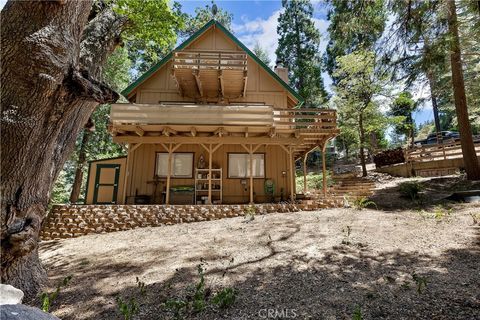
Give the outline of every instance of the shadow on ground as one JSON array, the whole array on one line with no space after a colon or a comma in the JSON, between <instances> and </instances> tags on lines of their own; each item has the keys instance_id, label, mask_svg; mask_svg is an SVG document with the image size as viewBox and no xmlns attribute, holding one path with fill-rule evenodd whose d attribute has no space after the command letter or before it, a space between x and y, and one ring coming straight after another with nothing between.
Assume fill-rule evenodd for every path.
<instances>
[{"instance_id":1,"label":"shadow on ground","mask_svg":"<svg viewBox=\"0 0 480 320\"><path fill-rule=\"evenodd\" d=\"M480 319L480 226L471 226L475 230L476 242L463 248L445 251L439 256L432 256L398 250L378 252L358 243L343 243L325 250L315 258L293 252L288 261L282 262L279 247L297 232L299 228L292 228L291 232L275 240L268 241L266 253L246 262L225 261L225 268L209 269L209 264L219 259L219 255L205 256L200 260L206 267L206 286L214 292L229 285L239 291L235 304L224 311L211 306L201 313L188 315L187 319L267 319L268 309L298 319L351 319L356 308L360 308L363 319ZM173 319L173 314L162 308L162 303L171 298L185 298L185 288L196 284L200 280L196 268L179 268L166 281L149 284L145 289L145 295L141 295L135 281L136 276L145 272L144 268L127 263L122 264L113 262L91 269L86 261L74 261L71 265L56 266L52 281L60 281L66 274L74 274L72 284L59 296L52 309L62 308L62 319L121 319L115 300L118 295L125 300L133 298L139 303L139 313L134 319ZM118 290L110 296L101 296L98 289L105 285L118 286ZM120 277L131 279L131 284L124 285L108 282ZM265 269L258 263L267 260L277 260L274 266ZM91 303L89 309L82 314L78 314L81 304ZM90 279L93 274L99 279L95 284ZM323 241L320 235L317 241Z\"/></svg>"}]
</instances>

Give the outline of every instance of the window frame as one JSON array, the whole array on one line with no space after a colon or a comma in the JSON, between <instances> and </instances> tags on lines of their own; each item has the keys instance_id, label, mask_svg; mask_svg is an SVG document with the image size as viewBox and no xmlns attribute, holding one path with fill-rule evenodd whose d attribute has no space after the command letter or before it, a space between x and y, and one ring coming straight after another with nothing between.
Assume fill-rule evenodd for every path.
<instances>
[{"instance_id":1,"label":"window frame","mask_svg":"<svg viewBox=\"0 0 480 320\"><path fill-rule=\"evenodd\" d=\"M240 180L250 179L250 177L249 176L243 177L230 177L229 170L230 164L229 159L231 154L242 154L249 155L249 153L245 152L228 152L227 155L227 161L226 159L227 167L227 179L242 179ZM264 164L263 167L263 177L257 177L253 176L253 179L266 179L266 152L256 152L252 154L255 155L263 155Z\"/></svg>"},{"instance_id":2,"label":"window frame","mask_svg":"<svg viewBox=\"0 0 480 320\"><path fill-rule=\"evenodd\" d=\"M169 177L172 179L192 179L194 178L195 158L195 152L173 152L172 155L173 156L176 154L191 154L192 156L192 163L191 176L175 176L172 171L172 175ZM154 169L154 176L164 179L166 179L168 175L157 175L158 158L158 154L170 154L167 152L162 151L159 151L155 152L155 157L154 164L155 162ZM174 165L174 159L173 157L172 165L173 167Z\"/></svg>"}]
</instances>

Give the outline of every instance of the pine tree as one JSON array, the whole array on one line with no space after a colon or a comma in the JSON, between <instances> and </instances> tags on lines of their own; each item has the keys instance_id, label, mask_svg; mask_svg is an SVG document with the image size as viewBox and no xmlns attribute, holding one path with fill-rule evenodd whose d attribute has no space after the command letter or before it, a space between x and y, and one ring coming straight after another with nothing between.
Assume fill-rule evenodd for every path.
<instances>
[{"instance_id":1,"label":"pine tree","mask_svg":"<svg viewBox=\"0 0 480 320\"><path fill-rule=\"evenodd\" d=\"M289 70L289 77L290 83L300 94L305 100L305 107L318 107L318 105L324 103L327 97L321 73L321 60L319 54L320 34L313 21L313 7L309 0L302 0L292 1L282 0L282 4L285 10L280 15L278 19L279 23L277 30L279 37L278 47L276 51L277 59L285 65Z\"/></svg>"},{"instance_id":2,"label":"pine tree","mask_svg":"<svg viewBox=\"0 0 480 320\"><path fill-rule=\"evenodd\" d=\"M384 0L373 0L369 1L361 0L328 0L330 7L328 17L330 24L328 28L330 39L326 49L326 53L324 59L326 68L335 83L337 80L334 75L337 66L336 59L341 56L343 56L358 50L372 50L375 44L382 34L385 27L387 15Z\"/></svg>"},{"instance_id":3,"label":"pine tree","mask_svg":"<svg viewBox=\"0 0 480 320\"><path fill-rule=\"evenodd\" d=\"M252 51L264 64L270 67L271 67L271 61L268 55L268 52L260 45L258 41L257 41Z\"/></svg>"}]
</instances>

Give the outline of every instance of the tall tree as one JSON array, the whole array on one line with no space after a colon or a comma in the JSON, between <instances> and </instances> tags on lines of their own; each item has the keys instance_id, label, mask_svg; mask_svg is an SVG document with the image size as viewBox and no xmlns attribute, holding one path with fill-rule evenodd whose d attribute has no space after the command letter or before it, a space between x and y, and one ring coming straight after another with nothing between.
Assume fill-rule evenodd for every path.
<instances>
[{"instance_id":1,"label":"tall tree","mask_svg":"<svg viewBox=\"0 0 480 320\"><path fill-rule=\"evenodd\" d=\"M116 101L119 96L102 81L102 71L109 56L124 38L134 37L165 44L175 40L175 30L181 27L181 23L165 1L116 0L98 5L92 10L92 1L8 1L1 12L1 123L2 127L1 190L1 281L22 289L28 297L34 295L47 278L38 258L38 236L55 179L74 147L76 138L97 105Z\"/></svg>"},{"instance_id":2,"label":"tall tree","mask_svg":"<svg viewBox=\"0 0 480 320\"><path fill-rule=\"evenodd\" d=\"M384 0L373 0L369 1L361 0L328 0L329 7L328 18L330 22L328 29L330 39L326 49L326 53L324 57L326 68L335 83L337 81L334 73L337 66L336 58L349 54L357 50L373 50L376 43L384 31L387 15Z\"/></svg>"},{"instance_id":3,"label":"tall tree","mask_svg":"<svg viewBox=\"0 0 480 320\"><path fill-rule=\"evenodd\" d=\"M475 147L473 141L472 133L468 111L463 72L459 33L458 28L457 11L455 1L447 1L447 12L448 26L451 46L450 53L452 81L458 125L460 134L461 144L465 169L469 180L480 180L480 163L476 155Z\"/></svg>"},{"instance_id":4,"label":"tall tree","mask_svg":"<svg viewBox=\"0 0 480 320\"><path fill-rule=\"evenodd\" d=\"M279 15L277 31L279 35L278 47L276 51L277 59L281 61L289 70L289 77L290 83L300 94L305 100L305 107L316 107L325 102L327 95L325 90L321 73L321 60L319 54L320 34L313 21L313 6L309 0L298 0L294 1L282 0L282 5L285 10Z\"/></svg>"},{"instance_id":5,"label":"tall tree","mask_svg":"<svg viewBox=\"0 0 480 320\"><path fill-rule=\"evenodd\" d=\"M195 10L195 15L186 18L186 26L180 33L182 37L188 37L192 35L212 19L214 19L222 24L226 28L230 31L233 32L231 25L233 18L233 14L221 8L212 0L211 5L207 4L203 7L197 7Z\"/></svg>"},{"instance_id":6,"label":"tall tree","mask_svg":"<svg viewBox=\"0 0 480 320\"><path fill-rule=\"evenodd\" d=\"M387 121L380 111L379 105L374 99L384 92L386 87L384 80L376 74L375 65L375 54L371 51L357 51L350 54L337 58L337 67L334 74L339 80L334 89L335 95L333 100L338 109L340 121L346 125L357 129L359 145L359 155L363 176L367 176L366 161L366 149L368 146L368 135L380 131L384 131Z\"/></svg>"},{"instance_id":7,"label":"tall tree","mask_svg":"<svg viewBox=\"0 0 480 320\"><path fill-rule=\"evenodd\" d=\"M271 61L268 55L268 52L260 45L258 41L257 41L252 51L264 64L270 67L271 67Z\"/></svg>"},{"instance_id":8,"label":"tall tree","mask_svg":"<svg viewBox=\"0 0 480 320\"><path fill-rule=\"evenodd\" d=\"M392 104L388 113L391 116L399 118L394 125L394 129L396 134L404 135L412 146L414 143L414 139L415 123L413 117L413 113L417 106L416 102L412 98L412 94L409 92L401 92L395 99Z\"/></svg>"}]
</instances>

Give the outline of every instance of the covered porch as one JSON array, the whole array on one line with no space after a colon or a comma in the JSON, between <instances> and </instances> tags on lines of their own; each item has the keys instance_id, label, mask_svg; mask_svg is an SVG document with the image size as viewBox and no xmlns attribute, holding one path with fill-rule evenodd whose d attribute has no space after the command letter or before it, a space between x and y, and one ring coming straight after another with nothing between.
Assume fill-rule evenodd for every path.
<instances>
[{"instance_id":1,"label":"covered porch","mask_svg":"<svg viewBox=\"0 0 480 320\"><path fill-rule=\"evenodd\" d=\"M172 204L172 189L180 184L192 185L195 192L195 203L197 203L197 188L199 180L203 180L203 204L274 202L280 188L284 190L280 200L295 200L295 159L305 159L312 150L319 148L324 151L329 140L337 134L335 111L322 109L278 109L262 104L228 105L199 105L198 104L174 104L142 105L136 104L116 104L112 106L110 128L115 142L126 144L128 149L123 189L118 203L123 204L135 202L132 197L138 196L136 186L151 184L151 203ZM180 178L175 175L176 153L193 153L193 175ZM232 154L243 154L247 168L241 178L234 176L231 169ZM161 153L164 160L162 175L158 174L157 168L152 172L153 153ZM265 180L272 180L278 186L277 193L268 199L265 189ZM201 170L206 175L199 177L198 154L203 154L205 164ZM263 177L256 176L258 161L263 161L264 168ZM217 193L223 194L224 201L218 199ZM322 185L326 193L326 179ZM139 179L140 172L146 177Z\"/></svg>"}]
</instances>

